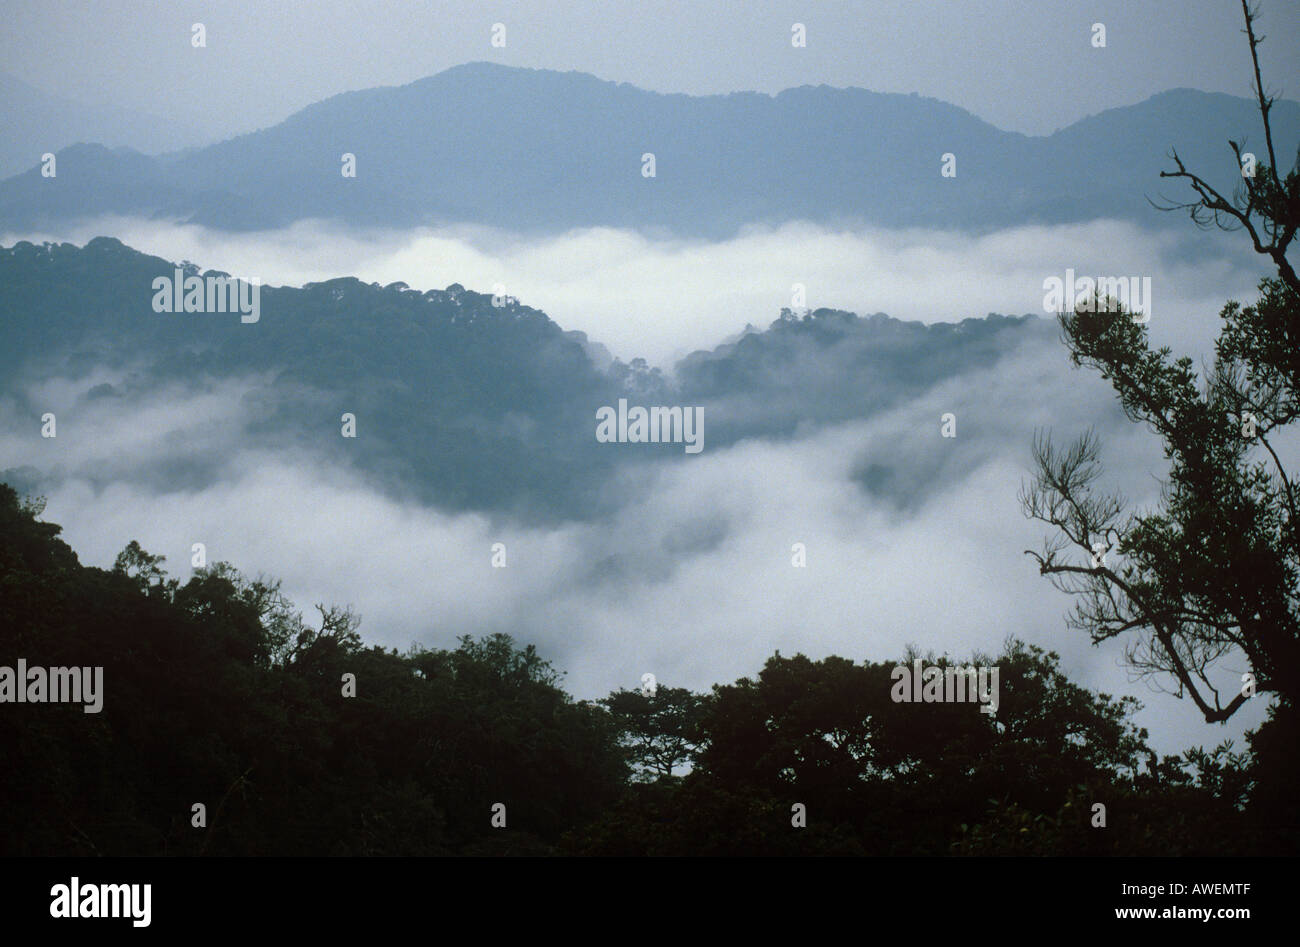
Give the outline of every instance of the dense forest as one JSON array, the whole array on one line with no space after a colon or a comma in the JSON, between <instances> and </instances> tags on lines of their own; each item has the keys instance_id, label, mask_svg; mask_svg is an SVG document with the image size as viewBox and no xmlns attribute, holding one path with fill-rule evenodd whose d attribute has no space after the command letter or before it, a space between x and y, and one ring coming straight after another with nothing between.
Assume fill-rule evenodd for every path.
<instances>
[{"instance_id":1,"label":"dense forest","mask_svg":"<svg viewBox=\"0 0 1300 947\"><path fill-rule=\"evenodd\" d=\"M462 639L456 649L395 651L364 645L356 615L324 604L308 622L271 579L247 577L226 563L195 570L186 582L167 575L163 562L132 541L109 570L84 566L43 515L43 502L0 484L0 654L31 666L103 666L102 710L93 714L76 703L10 704L0 716L0 837L5 855L335 855L770 854L1295 854L1299 838L1292 784L1296 715L1281 701L1241 748L1227 744L1159 759L1130 719L1137 701L1087 691L1065 678L1054 654L1011 640L1000 655L974 658L1001 667L1001 697L994 717L964 703L895 703L890 696L891 663L774 654L757 675L699 693L666 685L620 690L599 701L575 700L544 656L504 635Z\"/></svg>"},{"instance_id":2,"label":"dense forest","mask_svg":"<svg viewBox=\"0 0 1300 947\"><path fill-rule=\"evenodd\" d=\"M507 511L539 521L598 520L616 510L622 495L610 482L681 454L637 444L612 452L594 438L596 409L630 396L634 403L705 407L710 450L758 437L787 442L796 432L873 416L911 404L945 382L994 366L1028 344L1055 345L1055 328L1041 319L999 316L930 325L828 309L784 310L765 328L691 355L662 370L637 357L625 364L581 332L564 330L542 311L456 285L420 293L399 282L383 286L345 277L301 286L262 286L259 322L244 326L235 315L156 313L150 307L153 281L178 267L103 236L82 246L21 243L0 250L0 317L9 345L0 347L0 396L37 418L50 408L38 389L50 378L83 378L92 366L104 378L83 394L71 416L116 404L126 410L140 399L209 390L223 380L234 380L249 419L230 435L240 450L291 448L329 466L354 467L375 487L447 510ZM181 490L217 478L220 445L193 442L147 472L152 483ZM864 485L898 503L942 480L932 461L920 473L914 464L864 472ZM52 494L60 466L48 454L40 465L8 467L0 457L0 478L24 492ZM341 413L355 413L365 448L339 436ZM99 487L122 480L124 471L99 467L80 472ZM982 449L973 439L949 445L974 464ZM997 409L971 404L970 417ZM200 274L197 265L180 266L187 277Z\"/></svg>"}]
</instances>

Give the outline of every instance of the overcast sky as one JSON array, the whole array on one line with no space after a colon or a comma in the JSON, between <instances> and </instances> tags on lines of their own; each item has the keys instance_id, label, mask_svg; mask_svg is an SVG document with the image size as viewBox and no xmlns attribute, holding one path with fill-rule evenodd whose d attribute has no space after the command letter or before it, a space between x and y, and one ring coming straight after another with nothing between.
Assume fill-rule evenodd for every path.
<instances>
[{"instance_id":1,"label":"overcast sky","mask_svg":"<svg viewBox=\"0 0 1300 947\"><path fill-rule=\"evenodd\" d=\"M89 102L104 102L151 111L222 136L273 124L312 102L349 89L402 84L475 60L582 72L659 91L698 94L829 84L926 95L954 103L1003 128L1042 135L1102 109L1131 104L1170 88L1183 86L1247 96L1251 73L1238 0L820 0L645 0L458 0L438 3L401 0L235 0L155 3L139 0L0 0L5 28L0 33L0 68L46 91ZM1300 6L1293 0L1262 0L1263 66L1270 89L1295 99L1300 60ZM492 48L489 31L497 21L506 25L506 48ZM791 24L807 26L807 48L791 47ZM191 24L206 27L207 48L191 47ZM1106 25L1106 49L1091 47L1092 25Z\"/></svg>"}]
</instances>

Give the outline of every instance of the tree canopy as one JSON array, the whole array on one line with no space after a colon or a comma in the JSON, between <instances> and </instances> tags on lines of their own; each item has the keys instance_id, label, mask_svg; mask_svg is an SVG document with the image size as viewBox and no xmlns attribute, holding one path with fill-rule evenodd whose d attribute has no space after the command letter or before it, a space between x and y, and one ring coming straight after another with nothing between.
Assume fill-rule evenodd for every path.
<instances>
[{"instance_id":1,"label":"tree canopy","mask_svg":"<svg viewBox=\"0 0 1300 947\"><path fill-rule=\"evenodd\" d=\"M884 854L1252 851L1283 844L1291 798L1265 770L1290 758L1272 732L1243 752L1226 746L1158 759L1130 719L1137 702L1085 690L1064 677L1057 655L1011 640L999 655L973 657L1001 668L1001 693L995 716L969 703L897 703L890 697L893 662L773 655L757 675L699 693L661 683L650 693L618 689L600 701L576 700L563 689L561 673L533 648L500 634L461 638L454 648L395 651L365 645L351 610L322 604L308 622L271 578L249 579L228 563L196 570L186 582L166 575L164 561L132 541L109 570L84 566L41 514L42 504L0 483L0 652L34 665L104 667L102 712L88 715L76 704L8 705L0 719L7 777L0 785L0 835L6 855L303 854ZM1102 832L1092 823L1095 803L1106 806L1110 827ZM505 826L492 825L496 804L505 806ZM205 825L196 827L193 805L205 806ZM794 825L794 806L804 807L804 825Z\"/></svg>"}]
</instances>

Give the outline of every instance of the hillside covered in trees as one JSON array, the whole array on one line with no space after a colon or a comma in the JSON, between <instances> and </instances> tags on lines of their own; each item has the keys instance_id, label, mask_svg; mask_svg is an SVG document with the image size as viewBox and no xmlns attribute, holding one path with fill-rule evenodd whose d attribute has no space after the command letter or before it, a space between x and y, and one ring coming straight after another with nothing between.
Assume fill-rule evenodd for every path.
<instances>
[{"instance_id":1,"label":"hillside covered in trees","mask_svg":"<svg viewBox=\"0 0 1300 947\"><path fill-rule=\"evenodd\" d=\"M1222 746L1158 759L1129 720L1136 701L1086 691L1063 677L1054 654L1010 640L1001 655L974 658L1001 667L1001 697L995 717L966 704L895 703L889 694L892 663L773 654L755 678L717 685L705 695L661 684L653 693L620 689L601 701L578 701L564 691L561 674L531 647L501 635L464 639L453 649L395 651L366 646L350 611L322 604L317 621L307 622L271 579L250 579L226 563L198 570L186 581L166 575L162 560L130 542L110 571L85 566L42 518L43 504L0 484L0 664L103 667L102 710L87 714L81 704L9 704L0 718L5 778L0 783L0 837L5 855L77 855L1012 854L1294 854L1298 849L1293 780L1294 713L1282 703L1243 747Z\"/></svg>"},{"instance_id":2,"label":"hillside covered in trees","mask_svg":"<svg viewBox=\"0 0 1300 947\"><path fill-rule=\"evenodd\" d=\"M759 436L787 442L794 434L900 409L937 387L1011 359L1024 345L1055 343L1056 327L1046 319L999 316L930 325L824 309L795 314L786 308L768 327L664 367L612 359L600 341L561 327L541 310L462 287L418 292L399 282L383 286L348 277L302 286L262 286L258 322L243 325L236 314L155 312L151 307L155 279L200 275L200 268L141 253L113 238L95 238L85 245L20 243L0 250L0 319L10 344L0 348L0 414L13 403L16 429L51 409L46 382L62 378L85 389L68 404L59 425L107 408L123 415L142 414L142 405L207 391L228 381L238 391L239 421L195 434L147 472L153 483L180 490L219 478L220 458L236 449L289 450L322 466L355 466L377 488L447 510L512 511L537 521L596 520L623 502L609 484L628 472L679 458L680 451L633 444L613 452L594 438L596 409L627 396L634 404L701 405L709 418L707 440L710 451ZM0 460L0 478L27 492L52 495L63 476L81 476L101 487L130 477L120 466L66 467L47 449L36 463ZM364 450L339 435L342 413L354 413ZM982 456L977 445L949 445Z\"/></svg>"}]
</instances>

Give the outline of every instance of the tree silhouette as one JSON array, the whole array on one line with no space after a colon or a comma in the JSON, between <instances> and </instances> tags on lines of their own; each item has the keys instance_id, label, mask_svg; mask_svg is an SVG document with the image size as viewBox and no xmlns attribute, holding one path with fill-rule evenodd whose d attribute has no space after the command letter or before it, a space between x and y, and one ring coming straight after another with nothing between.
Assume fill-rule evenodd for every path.
<instances>
[{"instance_id":1,"label":"tree silhouette","mask_svg":"<svg viewBox=\"0 0 1300 947\"><path fill-rule=\"evenodd\" d=\"M705 705L703 697L686 689L657 686L652 694L631 690L617 690L601 701L621 733L621 739L628 751L629 760L639 778L649 780L673 776L676 769L690 764L698 751L701 737L700 726Z\"/></svg>"},{"instance_id":2,"label":"tree silhouette","mask_svg":"<svg viewBox=\"0 0 1300 947\"><path fill-rule=\"evenodd\" d=\"M1089 633L1094 643L1122 638L1128 663L1142 674L1173 679L1177 696L1188 695L1209 723L1228 720L1256 692L1272 692L1293 708L1300 685L1300 540L1296 490L1274 443L1300 414L1300 285L1286 256L1300 220L1300 160L1283 181L1278 175L1269 113L1272 102L1260 82L1255 13L1242 1L1267 152L1249 177L1240 144L1229 142L1244 184L1230 202L1173 154L1176 170L1161 175L1189 182L1199 199L1165 207L1188 209L1197 224L1247 230L1256 251L1273 261L1279 276L1260 281L1260 298L1250 307L1227 302L1212 368L1201 381L1191 359L1151 345L1147 328L1118 306L1080 306L1060 317L1072 363L1095 368L1112 384L1129 419L1147 425L1162 440L1170 472L1160 505L1150 513L1127 513L1124 496L1094 489L1102 472L1099 441L1090 431L1064 450L1043 434L1034 439L1035 475L1020 495L1026 514L1056 528L1039 552L1027 551L1057 587L1077 597L1070 624ZM1230 657L1244 657L1254 679L1234 680L1227 696L1211 674Z\"/></svg>"}]
</instances>

